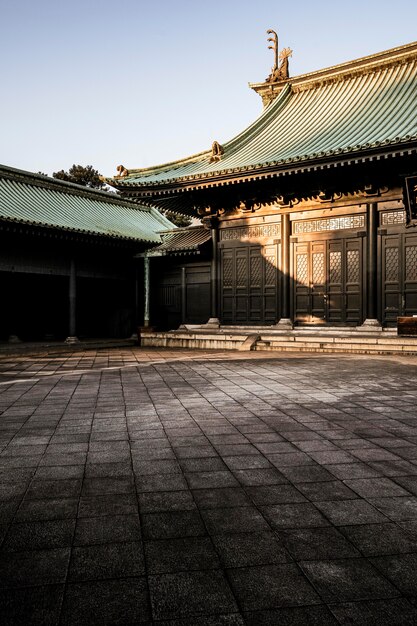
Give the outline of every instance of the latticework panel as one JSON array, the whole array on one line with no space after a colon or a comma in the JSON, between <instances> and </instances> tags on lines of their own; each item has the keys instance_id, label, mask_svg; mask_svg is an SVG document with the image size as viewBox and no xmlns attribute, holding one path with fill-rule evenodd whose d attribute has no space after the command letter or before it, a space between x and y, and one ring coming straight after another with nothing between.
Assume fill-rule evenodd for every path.
<instances>
[{"instance_id":1,"label":"latticework panel","mask_svg":"<svg viewBox=\"0 0 417 626\"><path fill-rule=\"evenodd\" d=\"M399 251L398 247L387 247L385 250L385 277L386 281L393 282L397 282L399 279Z\"/></svg>"},{"instance_id":2,"label":"latticework panel","mask_svg":"<svg viewBox=\"0 0 417 626\"><path fill-rule=\"evenodd\" d=\"M347 250L347 282L356 284L360 282L360 259L359 250Z\"/></svg>"},{"instance_id":3,"label":"latticework panel","mask_svg":"<svg viewBox=\"0 0 417 626\"><path fill-rule=\"evenodd\" d=\"M406 247L406 276L405 278L407 282L417 282L417 246L411 245Z\"/></svg>"},{"instance_id":4,"label":"latticework panel","mask_svg":"<svg viewBox=\"0 0 417 626\"><path fill-rule=\"evenodd\" d=\"M296 275L297 283L301 285L308 285L308 255L303 253L304 254L297 254L296 259Z\"/></svg>"},{"instance_id":5,"label":"latticework panel","mask_svg":"<svg viewBox=\"0 0 417 626\"><path fill-rule=\"evenodd\" d=\"M313 253L312 258L312 265L313 283L318 285L324 284L325 280L324 271L324 253L320 252L317 253Z\"/></svg>"},{"instance_id":6,"label":"latticework panel","mask_svg":"<svg viewBox=\"0 0 417 626\"><path fill-rule=\"evenodd\" d=\"M238 257L236 261L236 281L238 287L245 287L247 279L247 265L246 258L242 257Z\"/></svg>"},{"instance_id":7,"label":"latticework panel","mask_svg":"<svg viewBox=\"0 0 417 626\"><path fill-rule=\"evenodd\" d=\"M262 256L252 256L250 259L250 285L259 287L261 285L262 269Z\"/></svg>"},{"instance_id":8,"label":"latticework panel","mask_svg":"<svg viewBox=\"0 0 417 626\"><path fill-rule=\"evenodd\" d=\"M233 283L233 266L232 259L230 258L224 258L223 263L223 286L227 288L228 288L232 287Z\"/></svg>"},{"instance_id":9,"label":"latticework panel","mask_svg":"<svg viewBox=\"0 0 417 626\"><path fill-rule=\"evenodd\" d=\"M341 251L332 251L329 255L329 281L331 284L338 283L342 283L342 274Z\"/></svg>"},{"instance_id":10,"label":"latticework panel","mask_svg":"<svg viewBox=\"0 0 417 626\"><path fill-rule=\"evenodd\" d=\"M265 257L265 285L270 286L275 285L276 277L276 262L275 255L269 255Z\"/></svg>"}]
</instances>

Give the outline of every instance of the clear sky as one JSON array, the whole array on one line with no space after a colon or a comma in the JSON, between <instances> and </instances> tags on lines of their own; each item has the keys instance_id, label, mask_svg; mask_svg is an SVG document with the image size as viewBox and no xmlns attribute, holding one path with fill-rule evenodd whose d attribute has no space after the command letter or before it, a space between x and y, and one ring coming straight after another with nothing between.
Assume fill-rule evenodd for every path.
<instances>
[{"instance_id":1,"label":"clear sky","mask_svg":"<svg viewBox=\"0 0 417 626\"><path fill-rule=\"evenodd\" d=\"M0 0L0 56L1 60L0 137L0 163L31 171L48 173L69 168L73 164L92 165L107 177L115 174L118 163L128 168L144 167L184 157L209 148L215 139L222 143L239 133L261 113L261 99L248 86L248 82L262 82L270 72L274 55L268 48L266 30L272 28L278 31L280 48L291 46L290 75L305 73L417 40L417 0L348 0L292 0L285 2L274 0L72 0Z\"/></svg>"}]
</instances>

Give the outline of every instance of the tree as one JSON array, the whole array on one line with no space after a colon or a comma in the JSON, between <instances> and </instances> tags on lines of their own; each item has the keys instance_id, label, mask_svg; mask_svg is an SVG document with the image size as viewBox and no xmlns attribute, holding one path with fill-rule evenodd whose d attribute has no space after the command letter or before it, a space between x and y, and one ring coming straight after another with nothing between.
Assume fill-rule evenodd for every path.
<instances>
[{"instance_id":1,"label":"tree","mask_svg":"<svg viewBox=\"0 0 417 626\"><path fill-rule=\"evenodd\" d=\"M162 211L162 212L166 218L170 220L175 226L180 227L185 227L190 226L192 222L192 218L182 215L174 213L170 211Z\"/></svg>"},{"instance_id":2,"label":"tree","mask_svg":"<svg viewBox=\"0 0 417 626\"><path fill-rule=\"evenodd\" d=\"M103 189L106 187L105 183L100 180L99 176L100 176L99 172L90 165L84 166L74 164L68 171L61 170L53 173L53 177L62 180L85 186L90 188Z\"/></svg>"}]
</instances>

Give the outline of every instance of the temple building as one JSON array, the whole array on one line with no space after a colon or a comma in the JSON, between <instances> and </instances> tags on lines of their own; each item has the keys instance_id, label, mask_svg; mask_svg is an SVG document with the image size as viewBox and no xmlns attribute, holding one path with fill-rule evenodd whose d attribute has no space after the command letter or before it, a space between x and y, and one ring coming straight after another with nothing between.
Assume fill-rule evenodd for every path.
<instances>
[{"instance_id":1,"label":"temple building","mask_svg":"<svg viewBox=\"0 0 417 626\"><path fill-rule=\"evenodd\" d=\"M66 338L72 343L83 337L130 337L143 320L145 294L142 271L138 272L136 255L161 242L160 230L172 229L173 224L156 210L119 197L115 194L97 190L0 165L0 288L2 293L0 312L0 341L15 340L62 340Z\"/></svg>"},{"instance_id":2,"label":"temple building","mask_svg":"<svg viewBox=\"0 0 417 626\"><path fill-rule=\"evenodd\" d=\"M146 256L154 285L149 321L167 329L179 324L219 323L228 326L274 326L288 328L312 325L363 327L371 330L395 325L398 316L417 314L417 115L417 42L292 78L287 64L292 51L287 48L279 56L276 34L270 30L276 59L271 73L264 82L249 85L261 96L264 108L258 120L222 146L215 140L211 148L188 158L150 168L130 169L120 165L116 177L105 179L127 199L143 205L200 218L203 225L165 234L162 244Z\"/></svg>"}]
</instances>

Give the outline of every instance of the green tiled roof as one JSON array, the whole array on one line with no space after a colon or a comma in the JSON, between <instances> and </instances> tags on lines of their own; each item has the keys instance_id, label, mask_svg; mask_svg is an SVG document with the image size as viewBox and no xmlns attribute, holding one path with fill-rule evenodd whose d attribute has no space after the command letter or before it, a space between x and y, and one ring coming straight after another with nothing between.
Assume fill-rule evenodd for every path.
<instances>
[{"instance_id":1,"label":"green tiled roof","mask_svg":"<svg viewBox=\"0 0 417 626\"><path fill-rule=\"evenodd\" d=\"M159 243L161 239L158 231L173 227L172 223L156 210L123 200L119 200L114 194L85 188L81 186L18 170L0 165L0 220L22 223L114 238Z\"/></svg>"},{"instance_id":2,"label":"green tiled roof","mask_svg":"<svg viewBox=\"0 0 417 626\"><path fill-rule=\"evenodd\" d=\"M316 162L350 159L378 152L389 152L417 141L417 42L382 53L288 80L277 97L251 126L231 141L223 144L224 154L219 162L210 163L210 150L183 160L152 168L129 171L128 175L120 179L106 179L112 184L128 193L129 187L156 189L164 185L169 186L182 183L191 186L202 181L254 172L263 168L288 171L302 167L309 167Z\"/></svg>"},{"instance_id":3,"label":"green tiled roof","mask_svg":"<svg viewBox=\"0 0 417 626\"><path fill-rule=\"evenodd\" d=\"M191 227L181 228L162 233L162 243L158 246L152 249L151 254L156 256L170 254L174 255L185 254L198 253L201 246L211 239L211 231L203 226L193 226Z\"/></svg>"}]
</instances>

